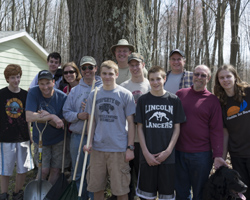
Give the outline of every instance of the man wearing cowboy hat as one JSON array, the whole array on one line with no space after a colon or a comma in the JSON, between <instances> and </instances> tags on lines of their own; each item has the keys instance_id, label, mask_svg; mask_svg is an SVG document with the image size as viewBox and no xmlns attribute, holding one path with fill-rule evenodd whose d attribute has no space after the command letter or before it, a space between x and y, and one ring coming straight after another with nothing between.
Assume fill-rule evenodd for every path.
<instances>
[{"instance_id":1,"label":"man wearing cowboy hat","mask_svg":"<svg viewBox=\"0 0 250 200\"><path fill-rule=\"evenodd\" d=\"M134 50L135 49L133 45L129 44L127 40L125 39L120 39L117 44L112 46L111 49L112 54L115 56L119 69L119 74L117 80L116 78L116 83L119 84L131 78L131 75L129 70L128 61L128 57ZM143 72L145 77L147 77L147 71L144 67Z\"/></svg>"}]
</instances>

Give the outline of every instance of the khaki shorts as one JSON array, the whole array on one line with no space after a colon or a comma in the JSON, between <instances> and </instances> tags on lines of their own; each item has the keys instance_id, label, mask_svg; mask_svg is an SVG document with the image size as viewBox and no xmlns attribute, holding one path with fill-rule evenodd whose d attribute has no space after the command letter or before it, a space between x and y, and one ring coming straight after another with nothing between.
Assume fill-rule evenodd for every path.
<instances>
[{"instance_id":1,"label":"khaki shorts","mask_svg":"<svg viewBox=\"0 0 250 200\"><path fill-rule=\"evenodd\" d=\"M130 176L130 170L129 163L125 161L125 152L106 152L96 151L92 149L90 157L90 163L88 167L87 178L88 187L87 190L91 192L98 192L104 190L106 186L107 182L108 174L110 177L110 181L111 191L113 195L119 196L127 194L129 192Z\"/></svg>"},{"instance_id":2,"label":"khaki shorts","mask_svg":"<svg viewBox=\"0 0 250 200\"><path fill-rule=\"evenodd\" d=\"M42 168L61 168L62 166L63 147L63 141L60 142L56 144L47 146L43 146L42 151ZM38 144L34 143L34 160L37 166L38 166Z\"/></svg>"}]
</instances>

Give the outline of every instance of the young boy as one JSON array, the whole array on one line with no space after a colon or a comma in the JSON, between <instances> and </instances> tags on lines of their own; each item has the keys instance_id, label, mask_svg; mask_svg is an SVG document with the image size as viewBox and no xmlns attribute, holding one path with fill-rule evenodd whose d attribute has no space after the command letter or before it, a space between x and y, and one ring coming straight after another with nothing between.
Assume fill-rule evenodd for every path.
<instances>
[{"instance_id":1,"label":"young boy","mask_svg":"<svg viewBox=\"0 0 250 200\"><path fill-rule=\"evenodd\" d=\"M138 99L142 94L148 93L150 90L150 85L148 79L144 77L143 70L145 67L144 58L138 53L131 53L128 58L128 62L129 68L131 74L131 78L128 80L120 84L123 87L127 89L132 92L133 95L135 100L136 104ZM139 158L140 146L138 136L138 135L135 131L135 139L134 143L135 147L134 153L135 157L134 159L130 161L131 175L130 191L129 196L129 200L134 200L135 192L135 188L134 183L137 183L137 179L139 170ZM133 177L135 177L135 181L134 179Z\"/></svg>"},{"instance_id":2,"label":"young boy","mask_svg":"<svg viewBox=\"0 0 250 200\"><path fill-rule=\"evenodd\" d=\"M90 161L87 178L89 191L94 192L94 199L100 200L104 199L104 192L108 174L110 177L110 183L112 194L116 195L118 200L127 200L127 193L129 192L130 172L129 161L134 158L134 134L135 128L133 120L133 116L135 112L135 105L132 93L126 89L116 84L116 79L118 76L118 68L117 64L109 60L102 63L100 69L100 74L104 85L98 90L95 104L95 110L90 145L88 149L84 145L84 150L91 151ZM87 101L86 110L90 119L91 115L93 97L94 91L89 96ZM126 128L126 119L129 125Z\"/></svg>"},{"instance_id":3,"label":"young boy","mask_svg":"<svg viewBox=\"0 0 250 200\"><path fill-rule=\"evenodd\" d=\"M9 85L6 87L0 90L0 119L0 165L1 185L1 189L0 200L7 200L9 195L8 194L9 179L13 172L14 167L16 162L16 172L17 172L15 185L15 189L13 195L13 200L22 199L23 197L23 192L22 188L24 184L27 172L34 168L33 161L30 148L30 130L26 121L25 116L25 112L27 92L19 87L20 80L22 75L22 71L20 66L15 64L11 64L6 67L4 71L4 75L6 80Z\"/></svg>"},{"instance_id":4,"label":"young boy","mask_svg":"<svg viewBox=\"0 0 250 200\"><path fill-rule=\"evenodd\" d=\"M175 95L164 90L164 83L166 79L166 75L164 71L161 67L155 66L148 71L148 77L151 88L150 92L141 96L137 102L135 122L137 123L137 130L142 151L142 154L140 158L140 166L137 190L136 189L137 196L147 199L155 199L158 191L159 199L175 199L174 192L175 166L174 167L175 160L174 147L178 138L180 130L180 123L185 122L185 115L179 98Z\"/></svg>"},{"instance_id":5,"label":"young boy","mask_svg":"<svg viewBox=\"0 0 250 200\"><path fill-rule=\"evenodd\" d=\"M53 52L49 54L47 58L48 71L53 75L53 79L55 80L54 88L58 89L63 90L64 87L62 85L62 70L63 69L59 68L61 64L61 58L60 54L56 52ZM32 82L31 83L29 88L31 88L37 85L38 85L38 73L34 78Z\"/></svg>"}]
</instances>

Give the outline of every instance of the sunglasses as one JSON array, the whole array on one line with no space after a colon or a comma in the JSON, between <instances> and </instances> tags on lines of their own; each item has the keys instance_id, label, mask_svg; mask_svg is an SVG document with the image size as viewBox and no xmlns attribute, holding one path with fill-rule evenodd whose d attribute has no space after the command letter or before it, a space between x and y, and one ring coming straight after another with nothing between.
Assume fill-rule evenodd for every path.
<instances>
[{"instance_id":1,"label":"sunglasses","mask_svg":"<svg viewBox=\"0 0 250 200\"><path fill-rule=\"evenodd\" d=\"M207 78L207 75L206 74L194 73L192 74L196 77L202 76L200 77L202 78Z\"/></svg>"},{"instance_id":2,"label":"sunglasses","mask_svg":"<svg viewBox=\"0 0 250 200\"><path fill-rule=\"evenodd\" d=\"M81 68L84 72L86 69L93 70L95 66L89 65L91 66L82 66Z\"/></svg>"},{"instance_id":3,"label":"sunglasses","mask_svg":"<svg viewBox=\"0 0 250 200\"><path fill-rule=\"evenodd\" d=\"M70 70L72 71L64 71L63 74L65 75L70 74L74 74L76 72L74 71Z\"/></svg>"}]
</instances>

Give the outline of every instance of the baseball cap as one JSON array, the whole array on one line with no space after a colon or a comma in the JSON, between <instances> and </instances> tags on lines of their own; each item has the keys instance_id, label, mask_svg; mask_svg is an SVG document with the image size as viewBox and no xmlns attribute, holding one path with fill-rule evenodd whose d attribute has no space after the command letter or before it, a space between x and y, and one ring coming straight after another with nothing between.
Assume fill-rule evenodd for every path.
<instances>
[{"instance_id":1,"label":"baseball cap","mask_svg":"<svg viewBox=\"0 0 250 200\"><path fill-rule=\"evenodd\" d=\"M171 57L173 55L171 54L178 53L183 57L185 57L184 51L183 53L182 51L178 49L175 49L171 51L169 57Z\"/></svg>"},{"instance_id":2,"label":"baseball cap","mask_svg":"<svg viewBox=\"0 0 250 200\"><path fill-rule=\"evenodd\" d=\"M134 52L134 48L135 49L133 45L129 44L127 40L125 39L120 39L117 44L112 46L110 49L113 54L114 55L115 55L114 52L115 52L115 48L119 46L121 46L128 47L131 52Z\"/></svg>"},{"instance_id":3,"label":"baseball cap","mask_svg":"<svg viewBox=\"0 0 250 200\"><path fill-rule=\"evenodd\" d=\"M93 57L89 56L85 56L81 58L80 65L81 66L85 64L90 64L96 66L96 61Z\"/></svg>"},{"instance_id":4,"label":"baseball cap","mask_svg":"<svg viewBox=\"0 0 250 200\"><path fill-rule=\"evenodd\" d=\"M53 75L47 70L43 70L39 72L38 75L38 80L42 79L46 79L51 80L53 79Z\"/></svg>"},{"instance_id":5,"label":"baseball cap","mask_svg":"<svg viewBox=\"0 0 250 200\"><path fill-rule=\"evenodd\" d=\"M132 60L136 60L140 62L143 62L144 60L143 56L142 56L138 53L132 52L134 53L131 53L128 57L128 62L130 62Z\"/></svg>"}]
</instances>

